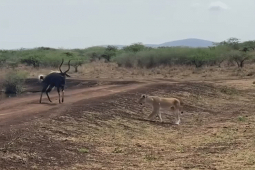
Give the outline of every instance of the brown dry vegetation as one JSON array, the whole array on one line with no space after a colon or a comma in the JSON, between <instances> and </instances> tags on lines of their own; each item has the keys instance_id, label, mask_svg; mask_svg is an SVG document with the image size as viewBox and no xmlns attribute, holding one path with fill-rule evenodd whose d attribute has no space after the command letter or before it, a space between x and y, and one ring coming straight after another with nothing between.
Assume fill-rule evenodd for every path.
<instances>
[{"instance_id":1,"label":"brown dry vegetation","mask_svg":"<svg viewBox=\"0 0 255 170\"><path fill-rule=\"evenodd\" d=\"M196 68L193 66L173 66L169 67L165 66L161 66L149 69L141 68L138 67L134 68L130 68L120 67L115 63L106 63L103 61L98 61L86 64L85 64L78 68L79 72L75 74L73 66L71 67L70 74L72 74L72 78L91 79L103 78L108 79L119 79L123 80L130 79L146 79L157 78L185 80L201 80L224 79L231 79L248 78L255 77L254 64L248 64L247 62L246 67L241 69L234 65L225 67L223 62L223 67L218 67L214 66L210 67ZM25 71L29 73L31 78L37 78L39 74L48 74L52 70L59 70L56 68L44 68L34 69L36 68L20 65L15 69ZM7 72L13 70L10 68L4 68L0 70L0 78L2 79ZM66 68L66 66L62 66L64 71Z\"/></svg>"},{"instance_id":2,"label":"brown dry vegetation","mask_svg":"<svg viewBox=\"0 0 255 170\"><path fill-rule=\"evenodd\" d=\"M255 139L254 135L255 129L254 103L255 93L253 82L253 65L248 65L240 71L234 67L226 68L209 67L200 69L173 67L161 67L149 70L137 68L131 69L122 68L110 63L95 62L89 65L82 66L79 73L74 74L71 70L70 75L75 78L86 79L100 79L101 84L106 80L114 79L146 81L146 85L131 90L127 90L105 96L80 100L68 105L63 105L62 109L52 109L45 111L44 116L7 127L3 124L0 136L0 169L177 169L214 169L255 169ZM137 104L138 97L143 93L168 97L176 97L182 99L185 104L185 110L181 117L181 122L179 126L173 125L174 115L163 113L164 124L157 120L148 122L147 117L150 111L149 107L144 108ZM36 78L39 72L46 74L49 70L36 70L26 67L21 69L30 71L30 76Z\"/></svg>"}]
</instances>

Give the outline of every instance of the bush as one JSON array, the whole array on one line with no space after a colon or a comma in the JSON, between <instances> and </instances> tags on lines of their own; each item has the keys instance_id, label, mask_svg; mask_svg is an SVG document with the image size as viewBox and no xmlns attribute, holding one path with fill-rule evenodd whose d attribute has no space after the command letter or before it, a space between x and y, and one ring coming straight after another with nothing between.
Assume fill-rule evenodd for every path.
<instances>
[{"instance_id":1,"label":"bush","mask_svg":"<svg viewBox=\"0 0 255 170\"><path fill-rule=\"evenodd\" d=\"M0 66L4 66L5 62L6 64L7 57L5 56L0 56Z\"/></svg>"},{"instance_id":2,"label":"bush","mask_svg":"<svg viewBox=\"0 0 255 170\"><path fill-rule=\"evenodd\" d=\"M40 64L41 66L46 67L52 67L56 68L59 67L59 66L61 62L63 57L66 61L65 57L66 59L66 55L61 51L53 51L55 52L51 52L45 53L45 56L41 59Z\"/></svg>"},{"instance_id":3,"label":"bush","mask_svg":"<svg viewBox=\"0 0 255 170\"><path fill-rule=\"evenodd\" d=\"M86 61L80 58L77 58L71 62L71 64L74 68L76 73L77 71L78 73L78 68L80 65L81 67L83 63L84 64Z\"/></svg>"},{"instance_id":4,"label":"bush","mask_svg":"<svg viewBox=\"0 0 255 170\"><path fill-rule=\"evenodd\" d=\"M116 56L116 54L118 50L118 48L114 46L110 45L109 44L105 50L104 54L101 55L101 57L105 59L106 62L109 62L110 61L112 57Z\"/></svg>"},{"instance_id":5,"label":"bush","mask_svg":"<svg viewBox=\"0 0 255 170\"><path fill-rule=\"evenodd\" d=\"M123 47L123 50L127 52L131 52L135 53L143 50L146 48L142 43L137 43L127 46Z\"/></svg>"},{"instance_id":6,"label":"bush","mask_svg":"<svg viewBox=\"0 0 255 170\"><path fill-rule=\"evenodd\" d=\"M233 61L236 62L237 66L241 68L244 66L244 62L252 57L251 55L244 52L242 52L237 50L233 50L229 52L225 55L228 57L229 61Z\"/></svg>"},{"instance_id":7,"label":"bush","mask_svg":"<svg viewBox=\"0 0 255 170\"><path fill-rule=\"evenodd\" d=\"M195 65L196 69L197 68L201 67L207 64L208 65L212 65L213 62L215 62L215 57L211 51L212 50L205 49L201 49L197 48L199 49L195 49L193 53L189 58L191 63Z\"/></svg>"},{"instance_id":8,"label":"bush","mask_svg":"<svg viewBox=\"0 0 255 170\"><path fill-rule=\"evenodd\" d=\"M5 77L4 83L5 93L8 94L18 94L22 92L23 90L24 83L26 78L27 78L27 73L25 72L12 71L8 73Z\"/></svg>"},{"instance_id":9,"label":"bush","mask_svg":"<svg viewBox=\"0 0 255 170\"><path fill-rule=\"evenodd\" d=\"M134 56L133 57L132 53L123 53L118 56L119 57L114 58L114 61L117 62L118 66L129 67L134 67L135 65L135 60L136 60Z\"/></svg>"},{"instance_id":10,"label":"bush","mask_svg":"<svg viewBox=\"0 0 255 170\"><path fill-rule=\"evenodd\" d=\"M118 55L115 59L119 66L134 67L134 66L150 68L156 67L162 65L170 65L168 66L175 65L184 65L197 64L197 68L212 60L213 56L214 53L210 53L208 49L196 49L183 47L179 48L180 47L176 47L174 48L160 48L156 49L144 50L134 53L130 52L125 52Z\"/></svg>"},{"instance_id":11,"label":"bush","mask_svg":"<svg viewBox=\"0 0 255 170\"><path fill-rule=\"evenodd\" d=\"M35 67L58 67L63 57L67 61L72 58L72 64L77 72L79 66L85 61L91 61L91 62L103 59L107 62L114 61L120 66L129 67L141 67L150 68L157 67L162 65L166 66L179 65L193 65L197 67L210 66L214 66L216 65L220 67L223 62L227 60L228 62L235 63L240 67L244 67L245 62L254 56L255 45L255 41L247 41L242 43L241 44L237 38L232 38L219 43L215 43L216 46L212 46L208 48L171 47L164 47L152 48L144 46L142 43L136 43L119 49L115 46L100 47L100 46L91 47L83 49L53 49L49 47L40 47L32 49L8 50L0 50L0 67L10 66L12 68L16 68L20 62ZM250 61L255 62L255 59Z\"/></svg>"},{"instance_id":12,"label":"bush","mask_svg":"<svg viewBox=\"0 0 255 170\"><path fill-rule=\"evenodd\" d=\"M25 57L21 59L21 63L24 63L28 65L28 66L32 65L34 67L39 67L41 60L42 57L43 59L43 56L37 55L31 55L26 57Z\"/></svg>"}]
</instances>

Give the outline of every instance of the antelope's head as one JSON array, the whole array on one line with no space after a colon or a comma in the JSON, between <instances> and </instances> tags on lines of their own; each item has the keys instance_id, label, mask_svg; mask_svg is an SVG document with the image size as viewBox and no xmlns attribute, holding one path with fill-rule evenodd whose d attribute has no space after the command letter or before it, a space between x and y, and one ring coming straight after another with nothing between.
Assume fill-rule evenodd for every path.
<instances>
[{"instance_id":1,"label":"antelope's head","mask_svg":"<svg viewBox=\"0 0 255 170\"><path fill-rule=\"evenodd\" d=\"M68 69L64 72L62 72L61 67L64 61L64 59L62 59L62 62L59 67L60 73L62 76L71 77L71 76L66 73L70 70L70 61L72 60L69 60L68 65Z\"/></svg>"}]
</instances>

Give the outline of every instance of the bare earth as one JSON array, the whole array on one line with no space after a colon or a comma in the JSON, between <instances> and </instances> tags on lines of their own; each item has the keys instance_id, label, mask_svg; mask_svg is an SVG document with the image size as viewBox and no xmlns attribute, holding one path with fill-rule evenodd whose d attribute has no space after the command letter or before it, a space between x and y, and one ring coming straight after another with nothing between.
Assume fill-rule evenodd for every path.
<instances>
[{"instance_id":1,"label":"bare earth","mask_svg":"<svg viewBox=\"0 0 255 170\"><path fill-rule=\"evenodd\" d=\"M64 104L59 104L56 89L49 94L54 103L50 103L44 93L43 104L39 104L40 88L27 90L33 93L0 101L0 169L168 169L191 169L195 170L202 169L255 169L255 118L254 113L255 107L254 103L255 91L251 80L192 81L188 82L165 79L134 81L79 80L68 79L69 84L65 92L65 100ZM163 112L164 123L160 123L158 119L154 121L148 121L147 117L152 108L147 107L143 108L136 102L142 93L167 97L176 97L181 99L185 102L184 111L181 117L181 122L179 126L173 124L175 116ZM36 84L36 80L31 80L30 84Z\"/></svg>"}]
</instances>

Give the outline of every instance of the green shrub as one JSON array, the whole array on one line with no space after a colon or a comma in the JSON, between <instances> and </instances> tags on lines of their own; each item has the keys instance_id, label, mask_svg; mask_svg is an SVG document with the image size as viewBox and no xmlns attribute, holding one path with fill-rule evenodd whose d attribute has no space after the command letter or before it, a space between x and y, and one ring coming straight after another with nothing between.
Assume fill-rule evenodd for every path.
<instances>
[{"instance_id":1,"label":"green shrub","mask_svg":"<svg viewBox=\"0 0 255 170\"><path fill-rule=\"evenodd\" d=\"M118 66L129 67L134 67L135 65L135 61L136 61L135 57L132 53L128 52L126 53L122 53L118 56L116 58L115 57L113 61L117 62Z\"/></svg>"},{"instance_id":2,"label":"green shrub","mask_svg":"<svg viewBox=\"0 0 255 170\"><path fill-rule=\"evenodd\" d=\"M39 67L41 60L43 57L43 56L35 54L34 55L30 55L25 57L21 59L21 63L27 64L28 66L32 65L34 67Z\"/></svg>"},{"instance_id":3,"label":"green shrub","mask_svg":"<svg viewBox=\"0 0 255 170\"><path fill-rule=\"evenodd\" d=\"M72 60L71 65L72 66L74 67L76 73L77 71L78 73L78 67L84 65L82 64L86 63L86 60L82 59L77 57L76 59Z\"/></svg>"},{"instance_id":4,"label":"green shrub","mask_svg":"<svg viewBox=\"0 0 255 170\"><path fill-rule=\"evenodd\" d=\"M1 56L0 57L0 66L4 66L5 62L6 64L7 57L3 55Z\"/></svg>"},{"instance_id":5,"label":"green shrub","mask_svg":"<svg viewBox=\"0 0 255 170\"><path fill-rule=\"evenodd\" d=\"M239 115L238 120L243 122L247 119L243 116L240 116Z\"/></svg>"},{"instance_id":6,"label":"green shrub","mask_svg":"<svg viewBox=\"0 0 255 170\"><path fill-rule=\"evenodd\" d=\"M228 61L232 61L236 62L237 66L241 68L244 66L244 62L247 60L251 59L252 57L251 55L245 52L243 52L236 50L232 50L224 55L226 55L226 57L230 60Z\"/></svg>"},{"instance_id":7,"label":"green shrub","mask_svg":"<svg viewBox=\"0 0 255 170\"><path fill-rule=\"evenodd\" d=\"M192 53L190 57L189 55L190 62L195 65L196 69L197 68L201 67L205 65L209 65L215 61L215 57L211 51L210 49L206 49L196 48L198 49L194 49L193 54Z\"/></svg>"},{"instance_id":8,"label":"green shrub","mask_svg":"<svg viewBox=\"0 0 255 170\"><path fill-rule=\"evenodd\" d=\"M89 153L89 150L86 148L81 148L77 150L81 153Z\"/></svg>"},{"instance_id":9,"label":"green shrub","mask_svg":"<svg viewBox=\"0 0 255 170\"><path fill-rule=\"evenodd\" d=\"M4 84L3 84L5 89L5 93L8 94L18 94L22 92L23 90L24 83L26 78L27 78L27 73L25 72L16 71L12 71L8 73L5 77Z\"/></svg>"},{"instance_id":10,"label":"green shrub","mask_svg":"<svg viewBox=\"0 0 255 170\"><path fill-rule=\"evenodd\" d=\"M255 41L247 41L242 43L241 44L237 38L232 38L219 43L215 43L214 46L207 48L172 47L166 47L150 48L145 46L141 43L135 43L119 49L115 46L111 46L104 47L96 46L83 49L55 49L48 47L40 47L32 49L6 50L0 50L0 68L7 66L14 68L20 63L22 63L36 67L58 67L63 57L66 63L70 59L72 59L73 67L78 68L82 61L95 61L104 58L106 62L112 61L117 62L118 66L131 67L151 68L163 65L167 66L178 65L194 65L195 67L212 66L217 65L220 67L222 62L227 60L232 63L236 63L240 68L244 66L244 62L254 57ZM255 62L255 59L250 61Z\"/></svg>"},{"instance_id":11,"label":"green shrub","mask_svg":"<svg viewBox=\"0 0 255 170\"><path fill-rule=\"evenodd\" d=\"M118 48L114 46L110 45L108 45L104 52L101 56L101 57L105 59L106 62L109 62L113 56L114 57L115 57L118 50Z\"/></svg>"},{"instance_id":12,"label":"green shrub","mask_svg":"<svg viewBox=\"0 0 255 170\"><path fill-rule=\"evenodd\" d=\"M123 47L123 50L127 52L131 52L135 53L143 50L146 48L142 43L134 43L134 44L127 46Z\"/></svg>"},{"instance_id":13,"label":"green shrub","mask_svg":"<svg viewBox=\"0 0 255 170\"><path fill-rule=\"evenodd\" d=\"M56 68L59 67L60 64L62 60L62 58L64 58L67 56L61 51L56 51L52 52L48 52L44 54L46 55L41 59L40 63L41 63L40 65L44 67L52 67Z\"/></svg>"},{"instance_id":14,"label":"green shrub","mask_svg":"<svg viewBox=\"0 0 255 170\"><path fill-rule=\"evenodd\" d=\"M163 48L144 50L134 53L128 52L124 52L118 55L115 59L119 66L132 67L136 66L149 68L156 67L162 65L187 65L194 64L197 66L195 67L200 67L205 64L212 60L214 56L214 52L210 52L209 49L198 49L182 47L174 47L172 48Z\"/></svg>"}]
</instances>

